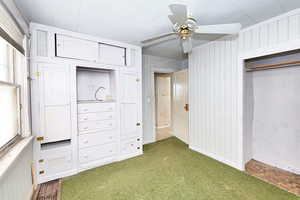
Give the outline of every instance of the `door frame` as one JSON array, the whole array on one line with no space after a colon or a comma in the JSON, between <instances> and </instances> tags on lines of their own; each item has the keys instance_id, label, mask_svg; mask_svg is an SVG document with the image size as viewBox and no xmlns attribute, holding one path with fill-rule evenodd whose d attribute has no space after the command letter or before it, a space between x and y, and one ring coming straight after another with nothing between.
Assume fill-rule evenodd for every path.
<instances>
[{"instance_id":1,"label":"door frame","mask_svg":"<svg viewBox=\"0 0 300 200\"><path fill-rule=\"evenodd\" d=\"M156 139L156 105L155 88L155 73L168 74L174 73L174 71L173 70L163 69L155 69L155 68L151 70L151 98L153 103L152 104L152 110L151 108L152 114L152 122L153 120L152 127L152 131L151 138L152 136L152 141L154 142L158 141ZM171 98L173 93L172 85L173 83L173 79L171 75ZM171 113L172 113L172 98L171 99ZM172 114L171 115L171 127L172 125Z\"/></svg>"}]
</instances>

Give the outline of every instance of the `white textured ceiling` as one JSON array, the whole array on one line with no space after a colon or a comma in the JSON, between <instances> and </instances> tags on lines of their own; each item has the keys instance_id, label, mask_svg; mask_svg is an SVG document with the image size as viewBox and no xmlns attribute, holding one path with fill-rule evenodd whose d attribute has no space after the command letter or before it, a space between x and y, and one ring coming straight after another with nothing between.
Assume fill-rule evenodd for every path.
<instances>
[{"instance_id":1,"label":"white textured ceiling","mask_svg":"<svg viewBox=\"0 0 300 200\"><path fill-rule=\"evenodd\" d=\"M168 8L169 4L176 2L184 3L188 5L190 13L197 19L199 24L209 24L230 23L239 22L245 27L283 13L300 7L300 0L189 0L183 1L161 0L14 0L17 5L23 14L30 21L58 27L74 31L126 42L134 44L140 44L139 42L150 37L165 33L172 31L172 26L167 17L170 12ZM178 41L174 40L170 40L159 44L144 48L144 53L178 59L182 58L181 48ZM194 44L197 45L208 42L199 40Z\"/></svg>"}]
</instances>

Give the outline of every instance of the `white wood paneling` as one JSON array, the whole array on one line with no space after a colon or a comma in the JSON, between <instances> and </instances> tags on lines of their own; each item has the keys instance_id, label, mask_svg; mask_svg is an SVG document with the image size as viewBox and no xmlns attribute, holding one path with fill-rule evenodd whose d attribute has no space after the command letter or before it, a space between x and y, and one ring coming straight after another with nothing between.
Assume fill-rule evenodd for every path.
<instances>
[{"instance_id":1,"label":"white wood paneling","mask_svg":"<svg viewBox=\"0 0 300 200\"><path fill-rule=\"evenodd\" d=\"M227 37L193 49L189 57L190 113L190 147L196 150L239 169L243 170L245 162L252 158L252 153L250 140L252 140L252 123L253 117L249 111L251 108L249 104L252 100L248 98L252 85L243 84L250 78L244 75L244 59L252 58L291 50L300 48L300 8L285 14L278 16L245 29L240 32L236 39Z\"/></svg>"},{"instance_id":2,"label":"white wood paneling","mask_svg":"<svg viewBox=\"0 0 300 200\"><path fill-rule=\"evenodd\" d=\"M30 200L33 190L33 186L31 172L31 166L33 157L33 153L32 142L30 141L18 155L17 157L9 167L7 171L0 178L0 200ZM5 163L1 163L2 167L5 166ZM29 139L25 138L22 142Z\"/></svg>"},{"instance_id":3,"label":"white wood paneling","mask_svg":"<svg viewBox=\"0 0 300 200\"><path fill-rule=\"evenodd\" d=\"M278 16L266 21L260 23L245 29L241 31L239 40L240 44L240 53L247 53L259 50L258 49L266 51L269 49L279 45L288 43L296 40L300 40L300 9L297 9L288 13Z\"/></svg>"},{"instance_id":4,"label":"white wood paneling","mask_svg":"<svg viewBox=\"0 0 300 200\"><path fill-rule=\"evenodd\" d=\"M190 125L189 134L190 148L210 156L218 160L226 163L239 169L241 156L239 152L241 147L242 109L242 84L243 70L239 69L237 64L238 46L238 41L236 37L228 37L194 49L189 58L189 83L190 91L189 95L190 105Z\"/></svg>"}]
</instances>

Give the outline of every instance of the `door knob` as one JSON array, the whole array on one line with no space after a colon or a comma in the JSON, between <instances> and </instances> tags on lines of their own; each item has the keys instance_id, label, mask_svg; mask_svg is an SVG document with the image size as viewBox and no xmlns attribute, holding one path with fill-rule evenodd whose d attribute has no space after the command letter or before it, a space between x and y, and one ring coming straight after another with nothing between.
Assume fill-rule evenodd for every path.
<instances>
[{"instance_id":1,"label":"door knob","mask_svg":"<svg viewBox=\"0 0 300 200\"><path fill-rule=\"evenodd\" d=\"M184 109L187 111L189 111L189 104L185 104Z\"/></svg>"}]
</instances>

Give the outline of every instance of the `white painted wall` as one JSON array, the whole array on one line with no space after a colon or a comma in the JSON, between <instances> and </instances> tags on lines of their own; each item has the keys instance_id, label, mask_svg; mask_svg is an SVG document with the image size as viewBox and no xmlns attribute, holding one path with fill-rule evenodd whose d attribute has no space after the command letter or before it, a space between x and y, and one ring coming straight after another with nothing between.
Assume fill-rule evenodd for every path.
<instances>
[{"instance_id":1,"label":"white painted wall","mask_svg":"<svg viewBox=\"0 0 300 200\"><path fill-rule=\"evenodd\" d=\"M237 37L228 37L210 43L206 45L195 48L189 57L189 84L190 118L189 134L190 148L200 152L239 169L239 163L242 158L240 154L242 127L242 85L243 70L237 66L238 46L238 41Z\"/></svg>"},{"instance_id":2,"label":"white painted wall","mask_svg":"<svg viewBox=\"0 0 300 200\"><path fill-rule=\"evenodd\" d=\"M156 106L156 126L157 128L161 128L170 127L171 125L171 77L169 76L164 76L156 74L155 77L155 86Z\"/></svg>"},{"instance_id":3,"label":"white painted wall","mask_svg":"<svg viewBox=\"0 0 300 200\"><path fill-rule=\"evenodd\" d=\"M253 132L253 158L262 162L300 174L300 125L299 121L300 105L300 92L299 88L300 82L300 68L296 67L294 68L289 68L270 70L259 71L253 72L254 109Z\"/></svg>"},{"instance_id":4,"label":"white painted wall","mask_svg":"<svg viewBox=\"0 0 300 200\"><path fill-rule=\"evenodd\" d=\"M190 99L190 147L205 154L239 169L243 170L246 161L252 158L251 135L251 121L253 117L251 114L251 99L248 103L245 98L251 94L251 85L244 84L246 80L252 78L245 75L244 70L243 59L251 58L300 48L300 9L298 9L242 30L237 38L224 38L199 47L195 48L189 57Z\"/></svg>"},{"instance_id":5,"label":"white painted wall","mask_svg":"<svg viewBox=\"0 0 300 200\"><path fill-rule=\"evenodd\" d=\"M30 142L21 152L5 172L0 178L0 200L30 200L32 193L33 189L31 173L31 166L33 157L33 153L32 142ZM2 166L0 168L6 164L1 162ZM13 152L12 156L15 156Z\"/></svg>"},{"instance_id":6,"label":"white painted wall","mask_svg":"<svg viewBox=\"0 0 300 200\"><path fill-rule=\"evenodd\" d=\"M142 68L143 72L143 125L143 140L145 144L148 143L155 142L155 107L154 102L155 104L154 83L154 72L165 73L171 73L176 71L180 71L182 69L187 68L186 61L171 59L167 58L148 55L143 55L143 64Z\"/></svg>"}]
</instances>

